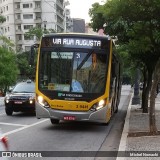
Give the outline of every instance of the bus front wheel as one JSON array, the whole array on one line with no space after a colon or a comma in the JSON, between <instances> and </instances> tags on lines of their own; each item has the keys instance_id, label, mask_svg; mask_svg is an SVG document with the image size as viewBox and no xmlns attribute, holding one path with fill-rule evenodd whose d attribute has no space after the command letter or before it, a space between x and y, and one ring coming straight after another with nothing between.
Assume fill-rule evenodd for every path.
<instances>
[{"instance_id":1,"label":"bus front wheel","mask_svg":"<svg viewBox=\"0 0 160 160\"><path fill-rule=\"evenodd\" d=\"M50 119L51 123L54 124L59 124L59 120L57 119Z\"/></svg>"}]
</instances>

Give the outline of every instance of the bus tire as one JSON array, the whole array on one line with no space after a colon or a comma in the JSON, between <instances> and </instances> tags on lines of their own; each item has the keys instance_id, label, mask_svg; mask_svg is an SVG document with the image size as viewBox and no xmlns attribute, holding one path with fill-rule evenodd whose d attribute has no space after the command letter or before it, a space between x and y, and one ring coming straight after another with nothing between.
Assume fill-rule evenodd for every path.
<instances>
[{"instance_id":1,"label":"bus tire","mask_svg":"<svg viewBox=\"0 0 160 160\"><path fill-rule=\"evenodd\" d=\"M109 120L106 124L105 122L100 124L102 125L100 126L108 126L110 122Z\"/></svg>"},{"instance_id":2,"label":"bus tire","mask_svg":"<svg viewBox=\"0 0 160 160\"><path fill-rule=\"evenodd\" d=\"M118 112L118 106L117 106L115 111L113 112L116 113Z\"/></svg>"},{"instance_id":3,"label":"bus tire","mask_svg":"<svg viewBox=\"0 0 160 160\"><path fill-rule=\"evenodd\" d=\"M51 123L54 124L59 124L59 120L57 119L50 119Z\"/></svg>"},{"instance_id":4,"label":"bus tire","mask_svg":"<svg viewBox=\"0 0 160 160\"><path fill-rule=\"evenodd\" d=\"M118 97L117 99L116 104L116 108L114 112L115 113L119 112L118 111L118 104L119 106Z\"/></svg>"},{"instance_id":5,"label":"bus tire","mask_svg":"<svg viewBox=\"0 0 160 160\"><path fill-rule=\"evenodd\" d=\"M11 116L13 114L13 110L9 108L5 108L6 115Z\"/></svg>"}]
</instances>

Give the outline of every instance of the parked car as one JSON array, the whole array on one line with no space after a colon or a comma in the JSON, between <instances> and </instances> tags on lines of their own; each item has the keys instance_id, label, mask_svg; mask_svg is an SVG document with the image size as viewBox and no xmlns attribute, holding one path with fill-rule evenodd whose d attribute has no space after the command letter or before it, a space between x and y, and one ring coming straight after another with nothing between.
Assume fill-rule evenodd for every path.
<instances>
[{"instance_id":1,"label":"parked car","mask_svg":"<svg viewBox=\"0 0 160 160\"><path fill-rule=\"evenodd\" d=\"M25 81L24 81L17 84L15 86L12 90L8 92L4 99L5 106L5 110L7 115L12 115L14 111L15 112L19 112L20 111L24 112L29 111L35 111L35 83L33 81L29 80Z\"/></svg>"}]
</instances>

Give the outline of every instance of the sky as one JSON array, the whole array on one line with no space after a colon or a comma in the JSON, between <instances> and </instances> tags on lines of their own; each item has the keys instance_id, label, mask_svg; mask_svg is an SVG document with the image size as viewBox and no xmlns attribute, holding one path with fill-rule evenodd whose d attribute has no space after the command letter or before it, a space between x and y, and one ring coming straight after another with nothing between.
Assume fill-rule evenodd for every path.
<instances>
[{"instance_id":1,"label":"sky","mask_svg":"<svg viewBox=\"0 0 160 160\"><path fill-rule=\"evenodd\" d=\"M90 22L90 18L88 14L89 10L89 8L92 8L92 4L96 2L101 3L99 4L103 4L103 0L68 0L70 4L71 5L69 5L65 8L69 8L71 13L71 18L80 18L85 19L86 24L87 23Z\"/></svg>"}]
</instances>

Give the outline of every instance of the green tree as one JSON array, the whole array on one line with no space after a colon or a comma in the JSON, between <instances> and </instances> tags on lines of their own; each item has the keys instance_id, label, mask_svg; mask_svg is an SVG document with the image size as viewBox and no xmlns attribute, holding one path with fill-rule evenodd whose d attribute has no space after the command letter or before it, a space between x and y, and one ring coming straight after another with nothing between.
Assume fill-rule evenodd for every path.
<instances>
[{"instance_id":1,"label":"green tree","mask_svg":"<svg viewBox=\"0 0 160 160\"><path fill-rule=\"evenodd\" d=\"M6 20L6 18L4 16L0 15L0 23L4 23Z\"/></svg>"},{"instance_id":2,"label":"green tree","mask_svg":"<svg viewBox=\"0 0 160 160\"><path fill-rule=\"evenodd\" d=\"M96 15L96 10L101 12L101 18L105 17L104 23L106 23L105 31L110 35L114 35L118 36L119 44L120 46L125 44L128 52L128 57L131 57L132 63L142 69L144 74L144 78L146 81L144 86L142 103L143 111L148 113L148 99L149 91L151 87L153 74L157 76L158 69L156 69L158 65L156 65L159 59L160 55L160 33L159 29L160 23L160 18L158 15L160 8L160 2L156 0L151 1L149 0L142 1L136 0L113 0L108 2L101 7L95 8L93 4L94 9L90 10L90 15L93 20ZM150 112L153 114L150 117L150 132L154 134L157 130L153 118L155 118L154 107L155 97L151 97L152 105L150 102ZM95 29L93 30L98 30L96 24L99 21L93 21L90 25ZM152 89L155 94L155 88L153 83ZM154 79L155 85L156 85L158 79Z\"/></svg>"},{"instance_id":3,"label":"green tree","mask_svg":"<svg viewBox=\"0 0 160 160\"><path fill-rule=\"evenodd\" d=\"M7 89L10 85L12 85L16 82L18 73L19 73L18 70L16 62L16 57L14 53L10 51L6 48L2 47L0 47L0 89L5 93Z\"/></svg>"},{"instance_id":4,"label":"green tree","mask_svg":"<svg viewBox=\"0 0 160 160\"><path fill-rule=\"evenodd\" d=\"M12 48L14 45L14 43L8 39L8 38L4 36L0 36L1 43L0 50L0 90L6 93L7 90L9 86L14 84L16 82L19 71L17 67L16 61L16 57L14 51L13 52ZM6 20L6 18L4 16L0 15L0 23L4 23Z\"/></svg>"},{"instance_id":5,"label":"green tree","mask_svg":"<svg viewBox=\"0 0 160 160\"><path fill-rule=\"evenodd\" d=\"M20 72L19 75L20 80L25 79L33 79L34 81L35 75L35 65L37 64L35 64L32 66L29 65L29 54L28 52L24 52L20 54L17 54L17 64Z\"/></svg>"},{"instance_id":6,"label":"green tree","mask_svg":"<svg viewBox=\"0 0 160 160\"><path fill-rule=\"evenodd\" d=\"M49 30L42 28L38 27L34 27L30 29L29 30L29 31L25 33L25 35L30 37L31 36L36 36L37 41L41 41L40 40L43 34L54 33L55 33L55 30L51 29L47 29Z\"/></svg>"}]
</instances>

